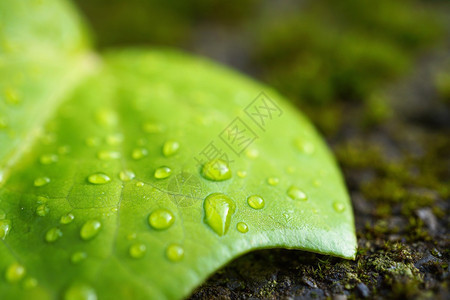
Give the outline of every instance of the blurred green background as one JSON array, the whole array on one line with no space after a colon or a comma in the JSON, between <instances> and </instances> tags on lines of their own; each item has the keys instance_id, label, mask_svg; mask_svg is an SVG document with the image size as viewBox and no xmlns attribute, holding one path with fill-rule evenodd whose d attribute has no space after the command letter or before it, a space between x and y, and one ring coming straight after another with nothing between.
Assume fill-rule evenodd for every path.
<instances>
[{"instance_id":1,"label":"blurred green background","mask_svg":"<svg viewBox=\"0 0 450 300\"><path fill-rule=\"evenodd\" d=\"M411 71L414 62L426 49L443 42L447 34L445 21L449 11L449 1L375 0L343 0L295 1L231 0L227 1L207 0L177 1L173 0L75 0L93 27L97 46L101 49L118 46L133 45L167 46L180 48L193 53L209 57L246 73L273 86L304 110L327 136L334 133L340 125L345 103L362 103L365 108L363 124L368 125L380 123L391 115L389 101L380 89ZM436 74L436 84L445 99L449 99L449 74Z\"/></svg>"}]
</instances>

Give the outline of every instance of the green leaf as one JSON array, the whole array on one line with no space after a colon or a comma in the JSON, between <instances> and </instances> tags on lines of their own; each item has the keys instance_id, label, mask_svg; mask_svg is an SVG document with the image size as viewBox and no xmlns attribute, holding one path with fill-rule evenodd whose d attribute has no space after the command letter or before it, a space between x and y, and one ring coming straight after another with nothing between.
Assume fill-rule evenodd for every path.
<instances>
[{"instance_id":1,"label":"green leaf","mask_svg":"<svg viewBox=\"0 0 450 300\"><path fill-rule=\"evenodd\" d=\"M0 116L6 120L0 132L0 164L3 176L0 192L0 267L5 276L0 281L0 296L5 299L157 299L185 297L217 269L238 256L255 249L279 247L299 249L354 259L356 247L352 209L342 178L328 149L309 122L272 89L204 60L167 50L132 49L111 51L100 58L90 53L79 21L66 2L48 1L9 1L0 3L2 46L0 58L1 89L8 91L0 103ZM17 102L11 100L11 90L16 97Z\"/></svg>"}]
</instances>

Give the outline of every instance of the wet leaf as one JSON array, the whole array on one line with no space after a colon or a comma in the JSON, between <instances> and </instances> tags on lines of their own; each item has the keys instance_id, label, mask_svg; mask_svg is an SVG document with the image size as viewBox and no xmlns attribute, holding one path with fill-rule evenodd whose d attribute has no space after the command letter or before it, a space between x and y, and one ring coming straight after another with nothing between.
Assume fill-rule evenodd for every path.
<instances>
[{"instance_id":1,"label":"wet leaf","mask_svg":"<svg viewBox=\"0 0 450 300\"><path fill-rule=\"evenodd\" d=\"M340 174L328 149L309 122L273 90L207 61L168 50L129 49L106 52L102 57L91 54L81 25L73 11L64 1L49 0L45 1L9 1L0 3L1 38L0 71L2 94L0 115L7 125L0 128L0 162L3 178L0 188L0 268L4 274L0 281L0 295L6 299L96 299L175 299L184 297L220 267L242 254L255 249L279 247L300 249L347 258L354 258L356 245L351 204Z\"/></svg>"}]
</instances>

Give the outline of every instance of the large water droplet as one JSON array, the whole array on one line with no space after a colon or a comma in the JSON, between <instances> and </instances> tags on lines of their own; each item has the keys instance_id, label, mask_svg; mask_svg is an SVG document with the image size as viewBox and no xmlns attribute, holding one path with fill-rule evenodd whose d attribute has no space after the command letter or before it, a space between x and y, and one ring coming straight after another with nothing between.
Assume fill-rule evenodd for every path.
<instances>
[{"instance_id":1,"label":"large water droplet","mask_svg":"<svg viewBox=\"0 0 450 300\"><path fill-rule=\"evenodd\" d=\"M11 220L7 219L1 219L0 222L0 237L3 241L11 230Z\"/></svg>"},{"instance_id":2,"label":"large water droplet","mask_svg":"<svg viewBox=\"0 0 450 300\"><path fill-rule=\"evenodd\" d=\"M118 159L121 157L120 152L107 150L102 150L97 153L97 157L101 160L105 160L103 161Z\"/></svg>"},{"instance_id":3,"label":"large water droplet","mask_svg":"<svg viewBox=\"0 0 450 300\"><path fill-rule=\"evenodd\" d=\"M123 181L125 182L130 181L135 178L135 173L133 171L129 170L124 170L119 173L119 178Z\"/></svg>"},{"instance_id":4,"label":"large water droplet","mask_svg":"<svg viewBox=\"0 0 450 300\"><path fill-rule=\"evenodd\" d=\"M72 254L70 259L73 264L77 264L80 263L86 259L87 257L88 256L86 252L78 251Z\"/></svg>"},{"instance_id":5,"label":"large water droplet","mask_svg":"<svg viewBox=\"0 0 450 300\"><path fill-rule=\"evenodd\" d=\"M276 177L271 177L267 179L267 181L269 185L274 186L278 185L279 181L280 180Z\"/></svg>"},{"instance_id":6,"label":"large water droplet","mask_svg":"<svg viewBox=\"0 0 450 300\"><path fill-rule=\"evenodd\" d=\"M287 195L292 199L295 200L306 201L307 199L307 197L304 191L295 186L291 186L287 191Z\"/></svg>"},{"instance_id":7,"label":"large water droplet","mask_svg":"<svg viewBox=\"0 0 450 300\"><path fill-rule=\"evenodd\" d=\"M45 239L48 243L54 242L59 239L63 235L62 231L58 228L57 227L53 227L46 232Z\"/></svg>"},{"instance_id":8,"label":"large water droplet","mask_svg":"<svg viewBox=\"0 0 450 300\"><path fill-rule=\"evenodd\" d=\"M8 282L13 283L15 283L19 281L25 276L26 272L26 268L22 265L16 262L11 264L10 264L6 270L5 274L5 278Z\"/></svg>"},{"instance_id":9,"label":"large water droplet","mask_svg":"<svg viewBox=\"0 0 450 300\"><path fill-rule=\"evenodd\" d=\"M64 300L97 300L97 298L96 291L91 287L85 284L79 283L75 283L70 286L65 292L64 296Z\"/></svg>"},{"instance_id":10,"label":"large water droplet","mask_svg":"<svg viewBox=\"0 0 450 300\"><path fill-rule=\"evenodd\" d=\"M168 157L174 155L179 150L180 146L180 145L178 142L174 141L166 141L163 146L162 152L165 157Z\"/></svg>"},{"instance_id":11,"label":"large water droplet","mask_svg":"<svg viewBox=\"0 0 450 300\"><path fill-rule=\"evenodd\" d=\"M90 220L86 222L85 222L80 231L80 237L85 240L87 240L91 239L97 235L101 228L101 224L99 221L95 220Z\"/></svg>"},{"instance_id":12,"label":"large water droplet","mask_svg":"<svg viewBox=\"0 0 450 300\"><path fill-rule=\"evenodd\" d=\"M172 172L172 170L168 167L166 165L155 170L154 175L155 178L160 179L164 179L170 176Z\"/></svg>"},{"instance_id":13,"label":"large water droplet","mask_svg":"<svg viewBox=\"0 0 450 300\"><path fill-rule=\"evenodd\" d=\"M242 222L238 222L236 226L237 230L242 233L247 233L248 231L248 225L246 223Z\"/></svg>"},{"instance_id":14,"label":"large water droplet","mask_svg":"<svg viewBox=\"0 0 450 300\"><path fill-rule=\"evenodd\" d=\"M50 211L49 207L45 204L40 204L36 209L36 214L39 216L46 216L49 211Z\"/></svg>"},{"instance_id":15,"label":"large water droplet","mask_svg":"<svg viewBox=\"0 0 450 300\"><path fill-rule=\"evenodd\" d=\"M213 193L206 197L204 203L205 219L205 223L216 233L222 237L228 230L231 221L231 217L234 213L236 208L235 204L233 200L224 194L220 193Z\"/></svg>"},{"instance_id":16,"label":"large water droplet","mask_svg":"<svg viewBox=\"0 0 450 300\"><path fill-rule=\"evenodd\" d=\"M40 157L40 163L46 165L50 164L55 163L58 161L58 156L55 154L45 154Z\"/></svg>"},{"instance_id":17,"label":"large water droplet","mask_svg":"<svg viewBox=\"0 0 450 300\"><path fill-rule=\"evenodd\" d=\"M60 222L62 224L68 224L72 222L74 220L75 216L71 213L68 213L66 214L62 216L61 215Z\"/></svg>"},{"instance_id":18,"label":"large water droplet","mask_svg":"<svg viewBox=\"0 0 450 300\"><path fill-rule=\"evenodd\" d=\"M220 159L214 159L204 164L202 170L202 176L205 178L209 180L216 181L223 181L231 178L232 175L231 170L228 164L224 161Z\"/></svg>"},{"instance_id":19,"label":"large water droplet","mask_svg":"<svg viewBox=\"0 0 450 300\"><path fill-rule=\"evenodd\" d=\"M345 209L345 205L342 203L337 201L333 203L333 207L335 211L340 213L344 211Z\"/></svg>"},{"instance_id":20,"label":"large water droplet","mask_svg":"<svg viewBox=\"0 0 450 300\"><path fill-rule=\"evenodd\" d=\"M107 175L103 173L97 173L90 175L88 178L88 182L92 184L97 184L97 185L101 184L105 184L111 181L110 177Z\"/></svg>"},{"instance_id":21,"label":"large water droplet","mask_svg":"<svg viewBox=\"0 0 450 300\"><path fill-rule=\"evenodd\" d=\"M49 183L50 182L50 178L46 177L39 177L34 180L34 186L39 187L41 187Z\"/></svg>"},{"instance_id":22,"label":"large water droplet","mask_svg":"<svg viewBox=\"0 0 450 300\"><path fill-rule=\"evenodd\" d=\"M179 261L184 257L184 248L177 244L172 244L168 246L166 250L166 257L170 260L174 262Z\"/></svg>"},{"instance_id":23,"label":"large water droplet","mask_svg":"<svg viewBox=\"0 0 450 300\"><path fill-rule=\"evenodd\" d=\"M143 158L148 155L148 150L145 148L137 148L133 150L131 155L133 159L138 160Z\"/></svg>"},{"instance_id":24,"label":"large water droplet","mask_svg":"<svg viewBox=\"0 0 450 300\"><path fill-rule=\"evenodd\" d=\"M145 254L146 250L146 246L144 244L140 243L135 243L131 245L129 249L129 255L133 258L142 258Z\"/></svg>"},{"instance_id":25,"label":"large water droplet","mask_svg":"<svg viewBox=\"0 0 450 300\"><path fill-rule=\"evenodd\" d=\"M262 209L265 205L264 199L261 196L257 195L253 195L249 197L248 196L247 201L249 206L255 209Z\"/></svg>"},{"instance_id":26,"label":"large water droplet","mask_svg":"<svg viewBox=\"0 0 450 300\"><path fill-rule=\"evenodd\" d=\"M157 209L150 214L148 220L149 224L154 228L160 230L166 229L168 228L174 223L175 219L173 215L170 211L166 209L160 208L161 209Z\"/></svg>"}]
</instances>

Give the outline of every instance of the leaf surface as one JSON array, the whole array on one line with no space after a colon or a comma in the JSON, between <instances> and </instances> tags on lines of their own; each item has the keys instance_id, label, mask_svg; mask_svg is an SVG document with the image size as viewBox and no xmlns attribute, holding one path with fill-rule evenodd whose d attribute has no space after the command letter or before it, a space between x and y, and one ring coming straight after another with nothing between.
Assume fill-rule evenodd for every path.
<instances>
[{"instance_id":1,"label":"leaf surface","mask_svg":"<svg viewBox=\"0 0 450 300\"><path fill-rule=\"evenodd\" d=\"M18 102L2 97L0 115L7 120L0 132L0 165L4 173L0 191L0 266L5 276L0 281L0 294L6 299L96 299L178 299L186 296L216 270L231 260L253 249L280 247L299 249L353 259L356 248L352 209L342 178L328 149L309 122L272 89L207 61L168 50L131 49L111 51L98 58L91 54L80 21L65 2L47 0L40 2L10 1L0 4L4 48L0 57L2 88L20 95ZM55 29L56 19L60 25Z\"/></svg>"}]
</instances>

